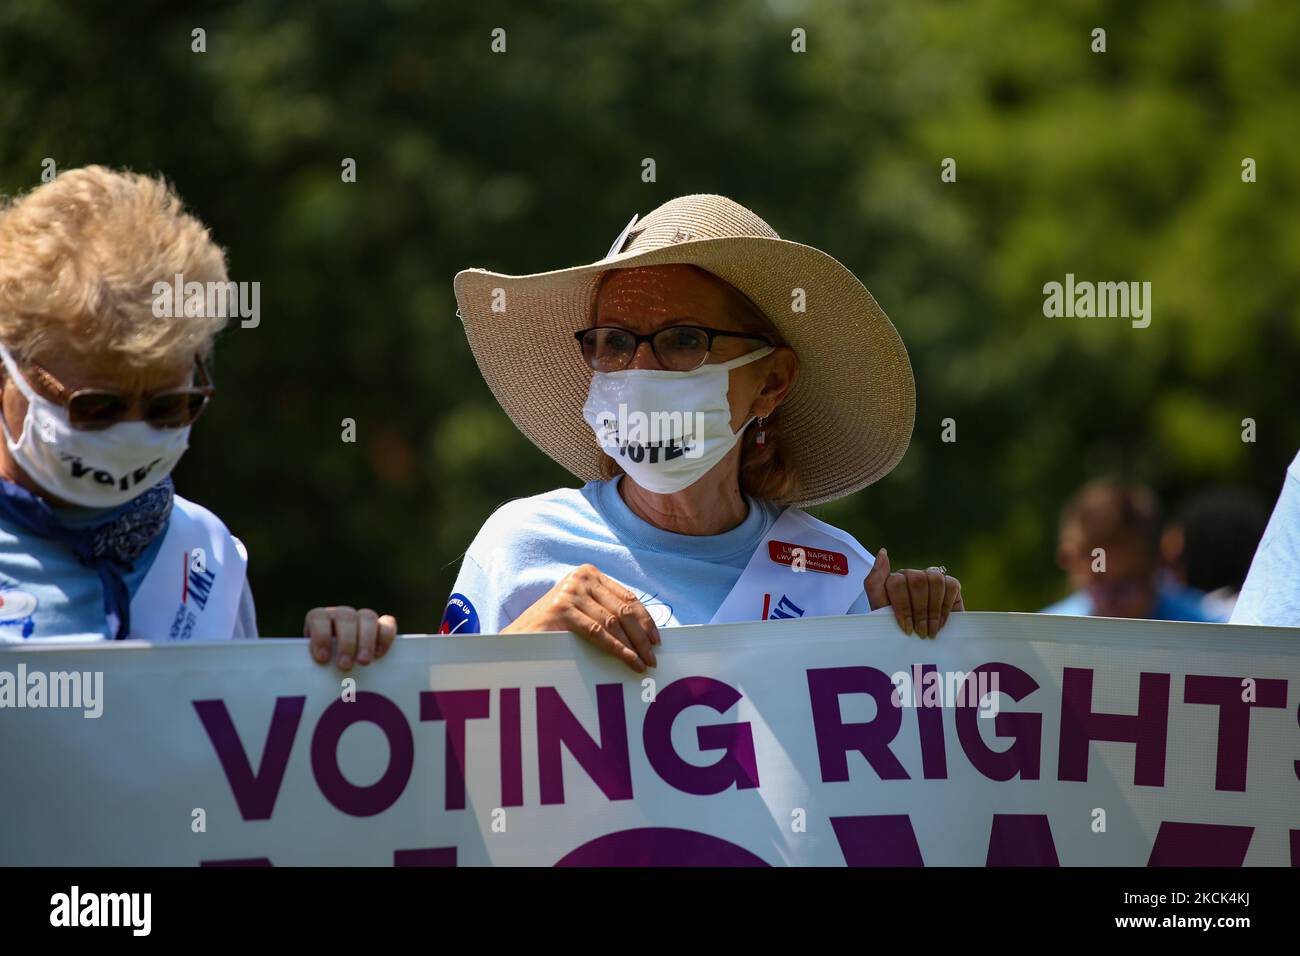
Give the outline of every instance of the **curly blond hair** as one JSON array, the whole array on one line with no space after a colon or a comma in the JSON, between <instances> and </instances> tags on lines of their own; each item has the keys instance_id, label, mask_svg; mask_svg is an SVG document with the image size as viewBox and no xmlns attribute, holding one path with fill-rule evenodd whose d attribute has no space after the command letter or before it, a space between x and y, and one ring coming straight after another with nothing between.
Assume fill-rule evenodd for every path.
<instances>
[{"instance_id":1,"label":"curly blond hair","mask_svg":"<svg viewBox=\"0 0 1300 956\"><path fill-rule=\"evenodd\" d=\"M27 357L49 346L90 354L109 351L131 368L180 363L188 354L206 356L226 318L219 316L155 317L155 283L172 283L178 273L188 282L227 282L226 258L201 222L186 213L180 199L165 180L95 165L67 171L23 196L0 203L0 339L18 356Z\"/></svg>"}]
</instances>

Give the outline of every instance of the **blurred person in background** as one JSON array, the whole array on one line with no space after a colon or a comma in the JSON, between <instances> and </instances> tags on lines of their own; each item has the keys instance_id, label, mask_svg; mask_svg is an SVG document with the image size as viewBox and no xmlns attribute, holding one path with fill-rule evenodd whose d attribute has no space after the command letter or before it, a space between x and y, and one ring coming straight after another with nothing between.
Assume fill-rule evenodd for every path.
<instances>
[{"instance_id":1,"label":"blurred person in background","mask_svg":"<svg viewBox=\"0 0 1300 956\"><path fill-rule=\"evenodd\" d=\"M1161 542L1162 555L1171 585L1184 589L1188 600L1200 601L1206 614L1217 620L1226 621L1231 613L1268 519L1268 509L1256 494L1244 488L1220 487L1201 490L1189 497L1163 531Z\"/></svg>"},{"instance_id":2,"label":"blurred person in background","mask_svg":"<svg viewBox=\"0 0 1300 956\"><path fill-rule=\"evenodd\" d=\"M1146 487L1107 478L1088 482L1069 501L1062 512L1057 559L1075 593L1044 609L1043 613L1084 616L1203 622L1215 621L1187 591L1162 579L1160 562L1161 512L1155 495Z\"/></svg>"},{"instance_id":3,"label":"blurred person in background","mask_svg":"<svg viewBox=\"0 0 1300 956\"><path fill-rule=\"evenodd\" d=\"M1229 623L1300 627L1300 452L1286 471L1281 492L1259 544L1230 619Z\"/></svg>"}]
</instances>

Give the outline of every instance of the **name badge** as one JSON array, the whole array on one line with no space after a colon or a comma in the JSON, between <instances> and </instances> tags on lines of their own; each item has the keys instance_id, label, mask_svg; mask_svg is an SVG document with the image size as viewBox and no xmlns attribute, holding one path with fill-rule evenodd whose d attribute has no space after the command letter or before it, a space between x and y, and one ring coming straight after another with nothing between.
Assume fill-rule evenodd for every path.
<instances>
[{"instance_id":1,"label":"name badge","mask_svg":"<svg viewBox=\"0 0 1300 956\"><path fill-rule=\"evenodd\" d=\"M768 545L770 559L779 564L794 566L797 560L805 570L840 575L848 575L848 559L844 553L803 546L778 540L769 540Z\"/></svg>"}]
</instances>

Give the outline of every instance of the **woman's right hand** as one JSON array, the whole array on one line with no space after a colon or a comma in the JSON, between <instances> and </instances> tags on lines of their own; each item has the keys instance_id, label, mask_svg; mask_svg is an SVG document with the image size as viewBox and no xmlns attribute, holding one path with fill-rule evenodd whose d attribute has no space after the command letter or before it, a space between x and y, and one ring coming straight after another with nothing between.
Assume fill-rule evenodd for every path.
<instances>
[{"instance_id":1,"label":"woman's right hand","mask_svg":"<svg viewBox=\"0 0 1300 956\"><path fill-rule=\"evenodd\" d=\"M337 651L336 662L340 670L349 671L354 661L364 666L384 656L391 647L397 632L397 622L392 615L379 615L368 607L359 610L346 606L315 607L306 614L303 636L308 637L311 656L318 664L327 664Z\"/></svg>"},{"instance_id":2,"label":"woman's right hand","mask_svg":"<svg viewBox=\"0 0 1300 956\"><path fill-rule=\"evenodd\" d=\"M659 631L647 610L632 592L590 564L584 564L567 573L555 586L504 629L501 633L531 633L568 630L622 660L635 671L641 673L658 663L652 647L660 643Z\"/></svg>"}]
</instances>

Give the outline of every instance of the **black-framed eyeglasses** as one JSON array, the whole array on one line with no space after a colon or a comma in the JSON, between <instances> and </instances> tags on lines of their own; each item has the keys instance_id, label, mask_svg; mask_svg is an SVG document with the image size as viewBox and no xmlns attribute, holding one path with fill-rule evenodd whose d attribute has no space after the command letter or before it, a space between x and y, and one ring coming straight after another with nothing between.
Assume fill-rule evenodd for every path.
<instances>
[{"instance_id":1,"label":"black-framed eyeglasses","mask_svg":"<svg viewBox=\"0 0 1300 956\"><path fill-rule=\"evenodd\" d=\"M86 431L104 430L124 420L136 403L135 396L112 391L90 388L70 390L45 369L34 362L28 362L29 366L44 386L67 411L69 423L75 429ZM199 384L154 392L141 396L144 411L143 417L151 426L161 429L175 429L189 426L198 418L216 391L199 355L194 355Z\"/></svg>"},{"instance_id":2,"label":"black-framed eyeglasses","mask_svg":"<svg viewBox=\"0 0 1300 956\"><path fill-rule=\"evenodd\" d=\"M712 351L714 340L719 337L745 338L773 345L768 336L689 325L673 325L649 334L640 334L614 326L597 326L574 333L574 337L580 344L584 360L594 371L607 372L624 369L632 362L641 343L648 342L661 365L671 371L692 371L702 366Z\"/></svg>"}]
</instances>

